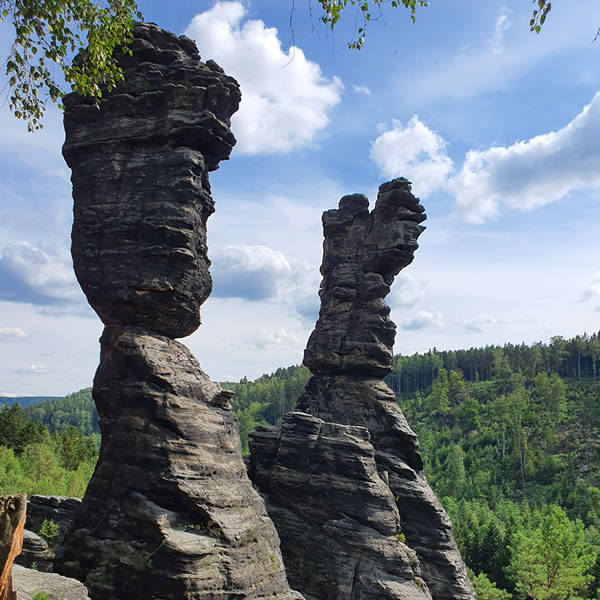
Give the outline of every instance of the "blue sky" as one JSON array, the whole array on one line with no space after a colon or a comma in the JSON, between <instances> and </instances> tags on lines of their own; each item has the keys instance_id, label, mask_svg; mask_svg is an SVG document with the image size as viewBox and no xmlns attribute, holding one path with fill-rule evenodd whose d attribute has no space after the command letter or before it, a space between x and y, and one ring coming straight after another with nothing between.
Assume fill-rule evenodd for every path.
<instances>
[{"instance_id":1,"label":"blue sky","mask_svg":"<svg viewBox=\"0 0 600 600\"><path fill-rule=\"evenodd\" d=\"M203 326L185 341L213 380L252 378L299 361L316 316L322 241L320 216L345 194L363 192L373 201L379 184L393 177L406 176L427 209L428 219L414 263L400 274L388 299L398 328L395 351L399 353L478 346L490 343L547 341L551 335L570 336L600 330L600 94L600 41L591 43L600 23L600 8L595 0L557 1L540 36L529 33L530 1L433 0L427 9L418 10L414 26L405 10L388 10L369 26L365 48L358 53L345 47L353 35L354 19L350 14L333 35L320 25L315 1L311 21L308 2L287 1L220 2L154 1L139 4L146 20L196 40L203 59L213 58L241 83L243 103L231 126L239 142L230 158L211 178L217 212L209 219L209 244L215 288L202 310ZM0 118L0 394L62 395L90 385L98 360L101 323L88 307L72 273L69 251L72 204L68 170L60 154L63 137L60 111L50 108L42 133L31 134L2 106ZM7 55L11 31L8 23L0 25L0 51Z\"/></svg>"}]
</instances>

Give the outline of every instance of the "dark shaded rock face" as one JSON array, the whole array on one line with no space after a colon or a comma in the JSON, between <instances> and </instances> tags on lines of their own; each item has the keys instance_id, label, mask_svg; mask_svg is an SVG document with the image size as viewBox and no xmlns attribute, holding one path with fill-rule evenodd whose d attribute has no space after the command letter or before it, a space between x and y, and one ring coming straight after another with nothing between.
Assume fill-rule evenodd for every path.
<instances>
[{"instance_id":1,"label":"dark shaded rock face","mask_svg":"<svg viewBox=\"0 0 600 600\"><path fill-rule=\"evenodd\" d=\"M367 374L382 377L392 369L392 350L396 327L389 317L390 310L384 300L396 275L403 268L412 262L418 236L425 229L418 224L425 220L424 209L410 192L410 185L403 179L381 185L374 210L369 213L369 202L366 196L359 194L342 197L338 209L326 211L323 215L323 226L325 238L321 273L323 277L320 290L321 308L318 321L305 349L304 364L315 374Z\"/></svg>"},{"instance_id":2,"label":"dark shaded rock face","mask_svg":"<svg viewBox=\"0 0 600 600\"><path fill-rule=\"evenodd\" d=\"M280 431L257 431L251 438L251 477L267 501L267 507L280 533L284 558L291 584L309 597L321 600L370 600L373 587L380 590L375 597L400 600L433 596L433 600L474 600L474 594L452 534L450 521L426 481L417 440L395 400L394 394L381 378L392 369L392 347L396 331L384 299L396 274L412 261L418 235L422 232L423 210L406 180L400 179L381 185L374 210L369 213L367 198L359 194L342 198L339 209L323 213L325 239L322 273L320 318L308 342L304 361L313 374L297 404L297 409L317 418L328 442L318 442L327 452L312 452L309 466L304 463L308 451L292 440L301 439L307 416L290 415ZM341 582L330 587L314 585L309 574L318 568L325 548L334 543L348 546L347 552L329 557L329 580ZM400 536L406 540L408 565L386 550L375 557L370 549L379 536ZM325 485L315 498L307 492L315 473L332 488L358 486L362 491L341 499L338 495L329 496ZM356 573L368 573L372 580L370 589L359 581L350 585L348 567L354 564ZM357 470L351 474L346 466L359 460L371 474L367 483ZM294 498L299 496L311 507L304 511L294 509ZM344 533L329 534L331 524L344 522ZM388 504L378 502L375 512L371 495L383 494ZM387 529L369 520L372 513L377 513L378 523L387 522ZM310 433L313 446L319 435ZM346 443L332 442L332 437L343 439ZM357 504L348 507L354 496Z\"/></svg>"},{"instance_id":3,"label":"dark shaded rock face","mask_svg":"<svg viewBox=\"0 0 600 600\"><path fill-rule=\"evenodd\" d=\"M15 558L15 563L24 567L33 568L43 572L51 572L53 564L54 554L50 549L46 541L33 532L26 529L23 532L23 544L20 555Z\"/></svg>"},{"instance_id":4,"label":"dark shaded rock face","mask_svg":"<svg viewBox=\"0 0 600 600\"><path fill-rule=\"evenodd\" d=\"M385 599L432 600L423 580L417 555L404 542L399 515L393 494L378 472L369 432L366 428L329 423L307 414L295 412L287 414L281 429L261 427L250 436L252 456L259 459L253 461L251 475L254 482L268 499L269 513L278 527L285 564L292 584L298 586L307 598L339 600L381 600Z\"/></svg>"},{"instance_id":5,"label":"dark shaded rock face","mask_svg":"<svg viewBox=\"0 0 600 600\"><path fill-rule=\"evenodd\" d=\"M70 528L75 515L81 506L81 502L80 498L56 496L33 495L28 498L27 507L26 528L35 533L39 533L44 520L53 521L59 526L59 531L55 541L55 545L60 545L65 534Z\"/></svg>"},{"instance_id":6,"label":"dark shaded rock face","mask_svg":"<svg viewBox=\"0 0 600 600\"><path fill-rule=\"evenodd\" d=\"M139 325L171 337L183 337L195 331L200 324L199 309L212 290L206 243L206 220L214 212L207 172L217 169L219 161L227 158L235 142L229 128L231 114L237 110L241 98L237 83L212 62L202 63L193 42L185 37L178 38L152 25L136 25L131 57L125 54L120 61L126 81L102 100L99 111L92 100L69 94L64 101L66 139L62 152L72 171L73 194L75 199L72 247L76 275L90 303L106 325Z\"/></svg>"},{"instance_id":7,"label":"dark shaded rock face","mask_svg":"<svg viewBox=\"0 0 600 600\"><path fill-rule=\"evenodd\" d=\"M211 291L204 224L213 210L207 174L227 157L235 141L228 128L230 115L236 110L240 98L237 84L213 63L201 63L194 44L186 38L178 38L151 25L136 25L132 56L122 59L126 83L102 100L99 111L85 100L71 95L66 101L64 154L73 172L74 218L72 251L77 275L87 297L106 325L101 341L101 356L93 387L102 437L99 461L78 513L54 563L58 571L84 582L94 600L121 600L133 598L222 600L243 598L285 600L298 597L288 588L276 531L246 474L235 419L229 401L231 395L209 379L187 348L172 338L190 334L199 324L199 306Z\"/></svg>"}]
</instances>

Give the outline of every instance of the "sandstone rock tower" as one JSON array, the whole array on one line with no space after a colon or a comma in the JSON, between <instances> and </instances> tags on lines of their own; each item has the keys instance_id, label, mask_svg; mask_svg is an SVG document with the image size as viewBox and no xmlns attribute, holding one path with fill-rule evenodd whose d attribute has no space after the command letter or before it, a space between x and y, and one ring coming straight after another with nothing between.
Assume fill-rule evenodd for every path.
<instances>
[{"instance_id":1,"label":"sandstone rock tower","mask_svg":"<svg viewBox=\"0 0 600 600\"><path fill-rule=\"evenodd\" d=\"M380 186L375 208L370 212L367 197L358 194L342 197L338 209L323 214L324 241L320 317L306 347L304 362L313 374L298 402L299 413L289 414L280 431L265 427L251 436L251 477L260 490L281 537L282 549L290 583L312 600L452 600L474 600L474 594L452 535L450 521L426 482L417 441L383 378L392 368L392 348L396 331L384 300L397 273L412 261L425 215L407 180L397 179Z\"/></svg>"},{"instance_id":2,"label":"sandstone rock tower","mask_svg":"<svg viewBox=\"0 0 600 600\"><path fill-rule=\"evenodd\" d=\"M214 210L207 174L231 153L235 140L228 127L241 98L237 83L211 61L202 62L193 42L145 23L134 26L133 55L121 57L125 82L101 101L99 111L90 100L73 95L65 97L65 158L72 170L74 205L72 252L76 275L88 299L104 323L99 367L94 380L93 394L100 418L102 445L95 473L57 560L57 570L85 582L94 600L270 599L288 600L297 596L289 590L279 550L277 535L261 500L249 482L242 459L236 423L229 402L230 394L209 379L186 347L172 339L192 333L200 325L199 308L212 290L206 244L206 220Z\"/></svg>"}]
</instances>

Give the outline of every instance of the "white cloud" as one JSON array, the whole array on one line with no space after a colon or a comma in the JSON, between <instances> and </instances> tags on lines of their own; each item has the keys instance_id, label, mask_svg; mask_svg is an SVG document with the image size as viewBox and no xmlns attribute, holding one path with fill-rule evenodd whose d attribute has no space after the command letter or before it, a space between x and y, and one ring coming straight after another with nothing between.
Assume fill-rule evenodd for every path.
<instances>
[{"instance_id":1,"label":"white cloud","mask_svg":"<svg viewBox=\"0 0 600 600\"><path fill-rule=\"evenodd\" d=\"M0 340L9 340L24 339L30 336L22 329L20 328L0 328Z\"/></svg>"},{"instance_id":2,"label":"white cloud","mask_svg":"<svg viewBox=\"0 0 600 600\"><path fill-rule=\"evenodd\" d=\"M29 375L42 375L47 374L49 370L47 366L40 364L31 364L13 370L12 373L16 374Z\"/></svg>"},{"instance_id":3,"label":"white cloud","mask_svg":"<svg viewBox=\"0 0 600 600\"><path fill-rule=\"evenodd\" d=\"M266 246L236 246L230 245L210 252L211 259L213 264L211 271L214 282L213 296L222 297L236 297L248 300L263 300L275 297L278 292L278 282L283 278L288 277L291 272L290 264L283 253Z\"/></svg>"},{"instance_id":4,"label":"white cloud","mask_svg":"<svg viewBox=\"0 0 600 600\"><path fill-rule=\"evenodd\" d=\"M499 319L492 315L480 314L473 317L465 318L460 320L466 330L473 332L481 333L487 330L489 327L505 321Z\"/></svg>"},{"instance_id":5,"label":"white cloud","mask_svg":"<svg viewBox=\"0 0 600 600\"><path fill-rule=\"evenodd\" d=\"M565 127L555 132L551 132L505 147L493 147L485 151L473 150L469 151L459 173L450 181L449 186L455 195L458 210L467 221L473 223L482 223L487 219L497 216L503 206L521 210L530 210L560 200L573 191L589 188L600 188L600 144L600 93L596 93L590 104Z\"/></svg>"},{"instance_id":6,"label":"white cloud","mask_svg":"<svg viewBox=\"0 0 600 600\"><path fill-rule=\"evenodd\" d=\"M401 272L397 277L387 298L387 303L392 307L403 307L410 308L425 298L424 283L420 280L409 273Z\"/></svg>"},{"instance_id":7,"label":"white cloud","mask_svg":"<svg viewBox=\"0 0 600 600\"><path fill-rule=\"evenodd\" d=\"M371 89L366 86L360 85L353 85L353 88L354 92L360 94L371 97L373 95Z\"/></svg>"},{"instance_id":8,"label":"white cloud","mask_svg":"<svg viewBox=\"0 0 600 600\"><path fill-rule=\"evenodd\" d=\"M196 16L186 30L186 34L197 41L201 55L206 58L214 58L227 73L237 79L242 91L242 102L239 112L232 118L232 129L238 141L238 151L249 154L285 153L311 142L316 134L328 124L328 111L340 101L343 84L337 76L330 79L323 76L319 65L307 59L299 47L283 50L277 29L268 27L260 20L247 19L247 10L239 1L229 2L217 2L213 8Z\"/></svg>"},{"instance_id":9,"label":"white cloud","mask_svg":"<svg viewBox=\"0 0 600 600\"><path fill-rule=\"evenodd\" d=\"M313 324L318 315L319 307L318 291L320 279L318 268L305 261L295 259L289 260L283 252L263 245L242 245L238 246L227 246L210 251L212 263L211 271L214 283L212 296L223 298L238 298L251 301L262 301L267 300L281 304L308 324Z\"/></svg>"},{"instance_id":10,"label":"white cloud","mask_svg":"<svg viewBox=\"0 0 600 600\"><path fill-rule=\"evenodd\" d=\"M294 331L281 328L275 331L263 330L259 330L250 335L248 341L251 344L259 350L276 346L284 346L298 349L304 343Z\"/></svg>"},{"instance_id":11,"label":"white cloud","mask_svg":"<svg viewBox=\"0 0 600 600\"><path fill-rule=\"evenodd\" d=\"M427 311L419 311L414 316L404 319L401 323L401 328L407 330L414 330L432 327L440 327L443 323L444 320L441 312L436 312L432 313Z\"/></svg>"},{"instance_id":12,"label":"white cloud","mask_svg":"<svg viewBox=\"0 0 600 600\"><path fill-rule=\"evenodd\" d=\"M504 34L510 28L511 23L508 17L511 11L505 7L502 7L500 14L497 18L495 23L494 34L490 40L490 46L494 54L501 54L504 50Z\"/></svg>"},{"instance_id":13,"label":"white cloud","mask_svg":"<svg viewBox=\"0 0 600 600\"><path fill-rule=\"evenodd\" d=\"M393 120L391 129L384 126L377 128L382 132L372 144L370 154L371 158L380 169L383 175L390 178L403 176L412 181L415 193L421 197L425 197L435 190L444 186L453 166L452 160L446 155L446 141L438 134L430 129L415 114L405 126L398 120Z\"/></svg>"},{"instance_id":14,"label":"white cloud","mask_svg":"<svg viewBox=\"0 0 600 600\"><path fill-rule=\"evenodd\" d=\"M83 297L75 278L72 268L68 260L60 255L45 250L34 244L24 241L6 245L0 257L0 280L2 284L0 291L0 300L28 303L40 306L55 307L82 303Z\"/></svg>"}]
</instances>

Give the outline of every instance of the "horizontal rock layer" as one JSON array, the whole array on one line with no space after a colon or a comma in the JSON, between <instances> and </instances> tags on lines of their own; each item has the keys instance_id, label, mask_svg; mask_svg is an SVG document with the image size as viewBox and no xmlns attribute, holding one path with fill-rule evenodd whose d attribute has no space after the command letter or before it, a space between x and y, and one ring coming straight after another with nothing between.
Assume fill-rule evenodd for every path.
<instances>
[{"instance_id":1,"label":"horizontal rock layer","mask_svg":"<svg viewBox=\"0 0 600 600\"><path fill-rule=\"evenodd\" d=\"M399 514L391 491L378 474L374 451L367 428L329 423L303 413L288 413L281 429L261 427L249 436L251 452L250 476L267 499L268 510L282 538L282 551L291 585L301 590L306 598L324 600L423 600L432 599L421 576L419 562L414 551L404 544Z\"/></svg>"},{"instance_id":2,"label":"horizontal rock layer","mask_svg":"<svg viewBox=\"0 0 600 600\"><path fill-rule=\"evenodd\" d=\"M16 557L15 564L45 572L51 572L53 568L54 553L49 548L47 542L35 533L28 530L24 530L23 535L23 544L20 555Z\"/></svg>"},{"instance_id":3,"label":"horizontal rock layer","mask_svg":"<svg viewBox=\"0 0 600 600\"><path fill-rule=\"evenodd\" d=\"M171 339L136 328L107 329L102 338L101 362L94 383L93 394L98 408L102 437L99 464L56 563L60 572L85 582L94 600L121 600L125 598L151 598L159 600L246 598L293 599L288 588L275 530L262 501L249 482L240 452L240 443L235 418L229 403L230 394L208 379L186 347Z\"/></svg>"},{"instance_id":4,"label":"horizontal rock layer","mask_svg":"<svg viewBox=\"0 0 600 600\"><path fill-rule=\"evenodd\" d=\"M389 317L390 311L384 300L397 273L411 262L418 246L416 240L425 228L418 224L425 220L424 209L412 194L409 182L403 179L397 179L380 186L374 209L370 213L368 197L358 194L345 196L340 200L338 209L326 211L323 215L324 244L321 271L323 277L320 289L321 308L316 326L309 339L304 356L304 364L314 373L384 376L391 370L396 327Z\"/></svg>"},{"instance_id":5,"label":"horizontal rock layer","mask_svg":"<svg viewBox=\"0 0 600 600\"><path fill-rule=\"evenodd\" d=\"M81 505L81 501L79 498L58 496L33 495L29 497L27 505L26 528L33 532L39 533L44 520L53 521L60 527L55 541L56 546L60 544L65 534L69 529L74 518Z\"/></svg>"},{"instance_id":6,"label":"horizontal rock layer","mask_svg":"<svg viewBox=\"0 0 600 600\"><path fill-rule=\"evenodd\" d=\"M66 139L62 152L72 171L73 194L75 199L72 250L76 275L88 300L106 325L138 325L171 337L181 337L191 334L200 324L199 308L212 289L206 243L206 221L214 210L207 173L217 168L219 161L227 158L235 142L229 128L231 114L236 111L240 100L239 86L212 61L202 62L194 43L184 36L177 37L150 24L136 24L131 48L134 55L124 54L118 59L126 80L104 96L97 107L92 99L70 94L64 98Z\"/></svg>"},{"instance_id":7,"label":"horizontal rock layer","mask_svg":"<svg viewBox=\"0 0 600 600\"><path fill-rule=\"evenodd\" d=\"M368 429L375 452L375 459L380 476L387 484L396 502L407 544L415 552L420 562L422 577L426 581L434 600L474 600L475 596L468 578L464 564L453 537L451 522L427 482L416 436L409 426L400 408L396 403L394 393L381 379L372 377L326 376L315 375L309 381L297 404L298 409L332 422L347 425L361 425Z\"/></svg>"}]
</instances>

